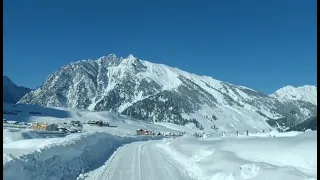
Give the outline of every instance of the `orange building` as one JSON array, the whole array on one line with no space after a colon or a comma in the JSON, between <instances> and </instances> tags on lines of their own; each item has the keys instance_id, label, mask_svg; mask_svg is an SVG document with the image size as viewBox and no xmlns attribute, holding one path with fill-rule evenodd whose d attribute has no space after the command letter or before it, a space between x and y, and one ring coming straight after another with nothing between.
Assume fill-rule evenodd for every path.
<instances>
[{"instance_id":1,"label":"orange building","mask_svg":"<svg viewBox=\"0 0 320 180\"><path fill-rule=\"evenodd\" d=\"M38 131L58 131L58 125L54 124L40 123L36 123L32 124L32 129Z\"/></svg>"}]
</instances>

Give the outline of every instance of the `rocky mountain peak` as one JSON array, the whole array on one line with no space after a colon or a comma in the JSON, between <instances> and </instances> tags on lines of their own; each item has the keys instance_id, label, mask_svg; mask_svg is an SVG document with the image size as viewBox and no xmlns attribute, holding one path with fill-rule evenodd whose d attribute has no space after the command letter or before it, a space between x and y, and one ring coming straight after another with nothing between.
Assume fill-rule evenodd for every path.
<instances>
[{"instance_id":1,"label":"rocky mountain peak","mask_svg":"<svg viewBox=\"0 0 320 180\"><path fill-rule=\"evenodd\" d=\"M157 64L142 60L130 55L126 58L117 58L114 54L94 60L78 61L62 68L50 76L42 86L36 90L29 93L21 99L19 103L35 104L45 106L67 107L95 111L116 111L124 115L150 122L169 122L181 125L194 124L197 128L210 130L214 126L224 131L245 130L253 130L292 126L316 114L316 104L303 101L283 101L277 96L268 96L252 89L216 80L207 76L200 76L161 64ZM305 97L304 93L310 93L299 89L299 93Z\"/></svg>"},{"instance_id":2,"label":"rocky mountain peak","mask_svg":"<svg viewBox=\"0 0 320 180\"><path fill-rule=\"evenodd\" d=\"M317 105L317 90L316 86L306 85L298 87L294 87L290 85L281 88L274 93L269 96L276 98L281 101L303 101L311 103Z\"/></svg>"}]
</instances>

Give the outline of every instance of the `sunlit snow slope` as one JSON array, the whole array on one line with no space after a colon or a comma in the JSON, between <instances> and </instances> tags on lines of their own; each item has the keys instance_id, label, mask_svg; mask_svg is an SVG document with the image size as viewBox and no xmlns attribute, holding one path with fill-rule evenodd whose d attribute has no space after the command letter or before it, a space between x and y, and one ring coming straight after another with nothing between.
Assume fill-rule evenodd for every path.
<instances>
[{"instance_id":1,"label":"sunlit snow slope","mask_svg":"<svg viewBox=\"0 0 320 180\"><path fill-rule=\"evenodd\" d=\"M297 100L309 102L313 104L317 105L317 87L308 85L306 85L304 86L298 87L296 88L292 86L287 86L282 88L278 90L274 93L269 96L274 97L282 101L299 101Z\"/></svg>"}]
</instances>

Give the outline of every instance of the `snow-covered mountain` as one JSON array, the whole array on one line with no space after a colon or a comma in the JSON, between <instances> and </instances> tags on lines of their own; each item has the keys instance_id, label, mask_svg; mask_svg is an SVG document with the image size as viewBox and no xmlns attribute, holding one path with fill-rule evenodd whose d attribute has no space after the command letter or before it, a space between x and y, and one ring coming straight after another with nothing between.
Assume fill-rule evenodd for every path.
<instances>
[{"instance_id":1,"label":"snow-covered mountain","mask_svg":"<svg viewBox=\"0 0 320 180\"><path fill-rule=\"evenodd\" d=\"M286 131L304 131L309 129L310 130L317 130L317 117L313 117L306 119L306 120L299 124L293 127L292 127Z\"/></svg>"},{"instance_id":2,"label":"snow-covered mountain","mask_svg":"<svg viewBox=\"0 0 320 180\"><path fill-rule=\"evenodd\" d=\"M278 90L274 93L269 96L274 97L281 101L302 101L309 102L313 104L317 105L317 87L315 86L306 85L304 86L298 87L296 88L292 86L286 86Z\"/></svg>"},{"instance_id":3,"label":"snow-covered mountain","mask_svg":"<svg viewBox=\"0 0 320 180\"><path fill-rule=\"evenodd\" d=\"M217 128L222 131L247 130L258 130L281 126L286 127L291 127L316 114L316 104L305 101L280 101L275 97L269 96L252 89L216 80L210 77L193 74L161 64L157 64L141 60L131 55L126 58L117 58L115 54L102 57L97 60L82 60L63 67L48 77L42 86L23 97L19 103L35 104L43 106L65 107L96 111L112 110L132 117L150 122L170 122L182 125L194 125L201 129L213 130Z\"/></svg>"},{"instance_id":4,"label":"snow-covered mountain","mask_svg":"<svg viewBox=\"0 0 320 180\"><path fill-rule=\"evenodd\" d=\"M16 103L26 94L32 90L26 87L18 86L11 81L8 77L4 76L3 77L3 102L8 103Z\"/></svg>"}]
</instances>

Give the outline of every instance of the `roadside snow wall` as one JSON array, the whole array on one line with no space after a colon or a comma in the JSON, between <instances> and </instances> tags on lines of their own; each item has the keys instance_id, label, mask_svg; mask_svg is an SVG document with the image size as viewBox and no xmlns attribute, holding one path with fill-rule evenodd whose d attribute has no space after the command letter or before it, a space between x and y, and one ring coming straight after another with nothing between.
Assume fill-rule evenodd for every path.
<instances>
[{"instance_id":1,"label":"roadside snow wall","mask_svg":"<svg viewBox=\"0 0 320 180\"><path fill-rule=\"evenodd\" d=\"M84 134L76 134L63 138L57 142L31 153L25 154L19 157L15 157L5 154L3 158L3 178L7 180L44 180L42 179L50 180L67 179L69 180L76 179L78 175L82 172L82 168L86 172L93 170L104 164L117 148L125 144L137 141L144 141L154 139L152 140L164 138L160 136L151 136L125 137L115 136L105 133L88 133Z\"/></svg>"}]
</instances>

